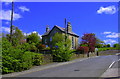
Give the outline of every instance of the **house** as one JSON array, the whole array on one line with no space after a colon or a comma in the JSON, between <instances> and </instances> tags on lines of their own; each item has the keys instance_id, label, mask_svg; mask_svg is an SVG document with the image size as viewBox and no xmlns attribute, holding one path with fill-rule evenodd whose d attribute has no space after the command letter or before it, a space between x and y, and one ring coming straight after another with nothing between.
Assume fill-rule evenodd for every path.
<instances>
[{"instance_id":1,"label":"house","mask_svg":"<svg viewBox=\"0 0 120 79\"><path fill-rule=\"evenodd\" d=\"M60 27L56 25L50 30L49 27L46 27L46 31L42 36L42 43L47 45L50 46L51 46L50 43L52 40L52 36L53 38L54 34L58 32L58 33L65 34L66 33L65 29L66 30L65 28ZM70 22L67 23L67 34L69 38L71 41L71 49L77 49L78 45L78 42L79 36L73 32L72 31L72 27Z\"/></svg>"}]
</instances>

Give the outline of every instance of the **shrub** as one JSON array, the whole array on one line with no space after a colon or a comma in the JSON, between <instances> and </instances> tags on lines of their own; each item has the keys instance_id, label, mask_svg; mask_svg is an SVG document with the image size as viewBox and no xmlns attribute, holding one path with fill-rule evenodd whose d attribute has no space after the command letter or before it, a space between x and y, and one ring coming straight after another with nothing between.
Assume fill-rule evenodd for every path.
<instances>
[{"instance_id":1,"label":"shrub","mask_svg":"<svg viewBox=\"0 0 120 79\"><path fill-rule=\"evenodd\" d=\"M26 50L24 46L22 49L22 46L13 47L9 41L4 38L3 37L2 48L3 46L2 51L2 73L5 74L13 72L16 72L28 69L32 67L34 65L38 65L42 64L43 59L42 54L32 52L28 51L26 51L27 49ZM20 49L17 48L21 47L20 48Z\"/></svg>"},{"instance_id":2,"label":"shrub","mask_svg":"<svg viewBox=\"0 0 120 79\"><path fill-rule=\"evenodd\" d=\"M83 54L88 53L89 49L90 48L85 46L81 46L77 48L77 51L81 54Z\"/></svg>"},{"instance_id":3,"label":"shrub","mask_svg":"<svg viewBox=\"0 0 120 79\"><path fill-rule=\"evenodd\" d=\"M33 61L33 65L37 65L37 66L42 64L43 62L43 55L38 53L34 53Z\"/></svg>"},{"instance_id":4,"label":"shrub","mask_svg":"<svg viewBox=\"0 0 120 79\"><path fill-rule=\"evenodd\" d=\"M64 42L59 42L55 44L59 47L57 49L56 47L53 51L52 49L53 54L52 52L53 56L53 61L58 62L62 62L69 61L70 60L73 53L71 52L73 51L68 48L64 46Z\"/></svg>"},{"instance_id":5,"label":"shrub","mask_svg":"<svg viewBox=\"0 0 120 79\"><path fill-rule=\"evenodd\" d=\"M46 46L42 44L38 44L37 47L39 50L45 49L46 47Z\"/></svg>"},{"instance_id":6,"label":"shrub","mask_svg":"<svg viewBox=\"0 0 120 79\"><path fill-rule=\"evenodd\" d=\"M22 64L22 68L25 70L31 68L33 64L33 59L32 61L33 55L33 53L29 51L28 51L24 52L24 53L21 58Z\"/></svg>"}]
</instances>

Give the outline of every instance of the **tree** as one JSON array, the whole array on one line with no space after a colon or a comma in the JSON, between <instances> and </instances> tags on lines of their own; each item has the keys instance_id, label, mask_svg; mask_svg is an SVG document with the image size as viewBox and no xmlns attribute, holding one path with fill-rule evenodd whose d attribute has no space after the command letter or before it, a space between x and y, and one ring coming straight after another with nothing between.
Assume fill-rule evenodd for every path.
<instances>
[{"instance_id":1,"label":"tree","mask_svg":"<svg viewBox=\"0 0 120 79\"><path fill-rule=\"evenodd\" d=\"M31 33L31 35L27 36L27 42L30 43L35 43L36 44L40 42L40 36L39 38L38 33Z\"/></svg>"},{"instance_id":2,"label":"tree","mask_svg":"<svg viewBox=\"0 0 120 79\"><path fill-rule=\"evenodd\" d=\"M105 44L103 40L102 42L99 38L96 37L96 42L95 47L100 48L102 48L104 45Z\"/></svg>"},{"instance_id":3,"label":"tree","mask_svg":"<svg viewBox=\"0 0 120 79\"><path fill-rule=\"evenodd\" d=\"M20 44L23 39L24 41L24 36L22 32L18 27L13 26L12 25L13 29L12 37L10 37L10 34L7 34L6 37L9 41L12 41L12 45L15 46L19 45Z\"/></svg>"},{"instance_id":4,"label":"tree","mask_svg":"<svg viewBox=\"0 0 120 79\"><path fill-rule=\"evenodd\" d=\"M89 47L87 46L80 46L77 48L77 52L79 53L76 54L83 54L83 58L84 56L85 52L87 54L90 54L88 53L89 51Z\"/></svg>"},{"instance_id":5,"label":"tree","mask_svg":"<svg viewBox=\"0 0 120 79\"><path fill-rule=\"evenodd\" d=\"M65 36L61 34L57 33L53 36L52 45L53 46L52 50L53 54L52 52L53 57L53 61L61 62L65 61L69 61L72 55L72 51L70 50L71 44L71 43L70 39L67 38L65 42Z\"/></svg>"},{"instance_id":6,"label":"tree","mask_svg":"<svg viewBox=\"0 0 120 79\"><path fill-rule=\"evenodd\" d=\"M55 48L55 44L61 41L65 42L65 36L61 35L63 34L56 33L52 38L51 44L53 48L54 46Z\"/></svg>"},{"instance_id":7,"label":"tree","mask_svg":"<svg viewBox=\"0 0 120 79\"><path fill-rule=\"evenodd\" d=\"M46 46L42 44L37 44L38 52L41 50L46 48Z\"/></svg>"},{"instance_id":8,"label":"tree","mask_svg":"<svg viewBox=\"0 0 120 79\"><path fill-rule=\"evenodd\" d=\"M85 33L83 37L82 35L82 44L87 44L89 48L89 52L93 52L95 48L96 42L96 38L94 33L86 33L86 35Z\"/></svg>"},{"instance_id":9,"label":"tree","mask_svg":"<svg viewBox=\"0 0 120 79\"><path fill-rule=\"evenodd\" d=\"M117 43L112 46L115 48L120 48L120 44Z\"/></svg>"},{"instance_id":10,"label":"tree","mask_svg":"<svg viewBox=\"0 0 120 79\"><path fill-rule=\"evenodd\" d=\"M107 44L107 47L110 47L110 44Z\"/></svg>"}]
</instances>

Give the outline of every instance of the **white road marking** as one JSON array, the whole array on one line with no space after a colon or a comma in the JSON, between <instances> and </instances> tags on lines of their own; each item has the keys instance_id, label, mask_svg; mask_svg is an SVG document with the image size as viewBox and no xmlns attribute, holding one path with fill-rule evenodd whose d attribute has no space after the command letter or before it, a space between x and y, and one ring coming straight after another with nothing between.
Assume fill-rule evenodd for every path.
<instances>
[{"instance_id":1,"label":"white road marking","mask_svg":"<svg viewBox=\"0 0 120 79\"><path fill-rule=\"evenodd\" d=\"M119 62L120 60L120 59L118 60Z\"/></svg>"},{"instance_id":2,"label":"white road marking","mask_svg":"<svg viewBox=\"0 0 120 79\"><path fill-rule=\"evenodd\" d=\"M116 61L115 61L113 62L112 63L109 67L110 69Z\"/></svg>"}]
</instances>

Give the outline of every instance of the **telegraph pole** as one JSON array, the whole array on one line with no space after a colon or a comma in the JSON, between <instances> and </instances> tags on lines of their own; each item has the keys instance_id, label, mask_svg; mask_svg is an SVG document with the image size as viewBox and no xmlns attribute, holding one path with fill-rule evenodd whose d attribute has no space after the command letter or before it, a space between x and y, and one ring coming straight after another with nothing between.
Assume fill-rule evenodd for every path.
<instances>
[{"instance_id":1,"label":"telegraph pole","mask_svg":"<svg viewBox=\"0 0 120 79\"><path fill-rule=\"evenodd\" d=\"M67 32L66 21L66 17L65 19L65 48L67 46L66 42L67 36Z\"/></svg>"},{"instance_id":2,"label":"telegraph pole","mask_svg":"<svg viewBox=\"0 0 120 79\"><path fill-rule=\"evenodd\" d=\"M12 7L11 12L11 16L10 29L10 41L12 44L12 38L13 26L13 18L14 6L14 2L12 0Z\"/></svg>"}]
</instances>

